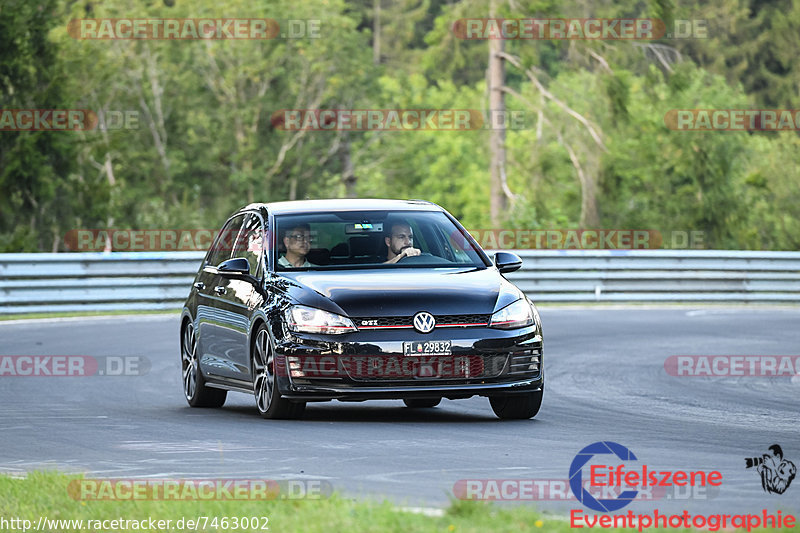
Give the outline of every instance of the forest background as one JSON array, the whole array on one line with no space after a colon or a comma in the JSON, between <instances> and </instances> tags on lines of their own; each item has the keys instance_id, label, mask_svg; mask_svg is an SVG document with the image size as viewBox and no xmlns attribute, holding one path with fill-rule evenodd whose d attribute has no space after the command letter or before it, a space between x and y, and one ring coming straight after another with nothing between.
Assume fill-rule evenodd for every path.
<instances>
[{"instance_id":1,"label":"forest background","mask_svg":"<svg viewBox=\"0 0 800 533\"><path fill-rule=\"evenodd\" d=\"M796 131L675 131L664 118L675 109L795 109L800 85L800 0L747 1L651 0L630 2L539 0L334 0L257 2L241 0L0 0L0 105L4 109L90 109L108 116L132 112L137 119L121 127L75 132L0 131L0 252L67 251L64 236L78 228L218 228L232 211L252 201L342 197L421 198L441 204L470 228L552 229L593 228L701 232L705 249L797 250L800 244L800 139ZM503 69L500 90L505 108L524 117L524 127L500 132L490 129L443 131L288 131L276 126L273 115L281 109L475 109L489 116L493 103L490 62L499 61ZM69 20L87 18L270 18L279 21L312 21L303 37L260 40L79 40L68 32ZM530 39L518 40L465 39L452 29L457 19L488 18L654 18L674 29L687 20L706 30L681 39L669 34L653 40ZM501 182L491 178L501 148Z\"/></svg>"}]
</instances>

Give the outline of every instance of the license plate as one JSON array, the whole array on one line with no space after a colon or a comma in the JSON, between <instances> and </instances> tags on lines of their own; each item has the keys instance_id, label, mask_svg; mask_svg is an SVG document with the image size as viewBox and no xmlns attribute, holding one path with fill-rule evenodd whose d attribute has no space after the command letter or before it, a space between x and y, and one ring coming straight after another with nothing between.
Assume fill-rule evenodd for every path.
<instances>
[{"instance_id":1,"label":"license plate","mask_svg":"<svg viewBox=\"0 0 800 533\"><path fill-rule=\"evenodd\" d=\"M405 356L447 356L451 355L452 341L412 341L412 342L403 342L403 351Z\"/></svg>"}]
</instances>

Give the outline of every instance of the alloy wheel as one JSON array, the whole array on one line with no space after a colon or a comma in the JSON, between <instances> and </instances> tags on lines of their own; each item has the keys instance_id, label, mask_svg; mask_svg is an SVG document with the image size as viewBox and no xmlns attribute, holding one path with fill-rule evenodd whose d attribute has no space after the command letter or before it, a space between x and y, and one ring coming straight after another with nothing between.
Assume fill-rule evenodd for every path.
<instances>
[{"instance_id":1,"label":"alloy wheel","mask_svg":"<svg viewBox=\"0 0 800 533\"><path fill-rule=\"evenodd\" d=\"M254 383L254 392L258 408L261 413L266 413L269 409L272 401L274 381L273 373L274 369L272 350L266 329L261 329L258 333L255 341L253 361L255 378Z\"/></svg>"},{"instance_id":2,"label":"alloy wheel","mask_svg":"<svg viewBox=\"0 0 800 533\"><path fill-rule=\"evenodd\" d=\"M187 399L191 400L195 395L197 383L197 373L198 369L197 354L196 338L193 325L187 322L184 332L182 346L182 371L184 392Z\"/></svg>"}]
</instances>

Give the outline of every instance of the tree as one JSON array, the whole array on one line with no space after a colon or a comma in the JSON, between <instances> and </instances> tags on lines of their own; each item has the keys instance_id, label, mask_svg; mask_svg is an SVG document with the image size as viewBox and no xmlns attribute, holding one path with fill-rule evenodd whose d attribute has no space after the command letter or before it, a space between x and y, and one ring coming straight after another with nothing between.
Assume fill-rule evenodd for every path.
<instances>
[{"instance_id":1,"label":"tree","mask_svg":"<svg viewBox=\"0 0 800 533\"><path fill-rule=\"evenodd\" d=\"M70 193L72 185L67 178L74 164L75 139L72 132L43 131L1 131L0 136L0 251L18 251L56 248L63 218L70 216L79 207ZM0 9L0 106L3 110L26 109L69 109L69 103L62 90L65 74L60 59L58 46L49 39L49 30L61 21L57 3L51 0L32 3L22 0L7 0Z\"/></svg>"}]
</instances>

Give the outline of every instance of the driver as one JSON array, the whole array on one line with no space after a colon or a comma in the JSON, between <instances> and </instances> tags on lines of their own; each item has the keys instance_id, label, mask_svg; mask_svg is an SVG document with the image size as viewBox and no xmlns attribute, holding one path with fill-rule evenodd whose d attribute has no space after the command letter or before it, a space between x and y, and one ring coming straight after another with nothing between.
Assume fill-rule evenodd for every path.
<instances>
[{"instance_id":1,"label":"driver","mask_svg":"<svg viewBox=\"0 0 800 533\"><path fill-rule=\"evenodd\" d=\"M413 247L413 232L409 224L402 222L391 224L389 234L385 238L385 243L387 247L387 260L384 264L391 264L396 263L406 257L418 256L421 254L421 250Z\"/></svg>"}]
</instances>

